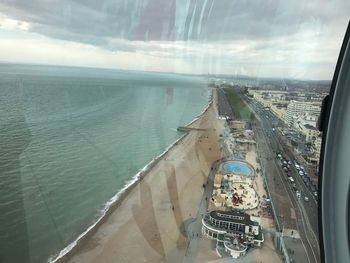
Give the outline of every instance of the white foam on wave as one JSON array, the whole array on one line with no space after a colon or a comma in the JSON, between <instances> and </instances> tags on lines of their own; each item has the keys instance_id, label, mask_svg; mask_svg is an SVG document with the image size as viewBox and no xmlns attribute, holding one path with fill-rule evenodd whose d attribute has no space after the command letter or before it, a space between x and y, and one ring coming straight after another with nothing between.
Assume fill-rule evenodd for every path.
<instances>
[{"instance_id":1,"label":"white foam on wave","mask_svg":"<svg viewBox=\"0 0 350 263\"><path fill-rule=\"evenodd\" d=\"M169 151L188 134L186 133L165 149L161 154L154 158L146 165L135 175L130 180L126 182L124 186L119 192L106 202L106 203L99 218L85 231L81 234L72 242L70 244L60 251L58 255L51 256L48 260L48 262L52 263L56 262L69 253L78 243L85 236L104 218L112 205L119 200L120 196L132 186L140 181L140 179L144 176L143 173L145 173L154 165ZM212 103L212 100L205 109L189 123L186 126L190 125L197 120L208 110Z\"/></svg>"},{"instance_id":2,"label":"white foam on wave","mask_svg":"<svg viewBox=\"0 0 350 263\"><path fill-rule=\"evenodd\" d=\"M134 176L131 180L127 182L123 188L115 195L110 199L107 201L103 209L102 208L102 213L98 219L85 231L81 234L76 239L63 249L60 251L58 255L52 256L49 258L48 262L56 262L60 259L66 255L77 245L79 241L93 229L104 217L108 211L111 206L117 201L119 200L120 195L124 193L128 188L138 181L139 176L140 172L148 166L146 165L142 170Z\"/></svg>"}]
</instances>

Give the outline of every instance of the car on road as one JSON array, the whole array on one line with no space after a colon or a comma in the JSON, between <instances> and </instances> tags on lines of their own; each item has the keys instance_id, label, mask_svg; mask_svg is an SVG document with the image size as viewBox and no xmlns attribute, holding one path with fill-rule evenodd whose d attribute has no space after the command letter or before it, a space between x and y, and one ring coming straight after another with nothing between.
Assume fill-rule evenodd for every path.
<instances>
[{"instance_id":1,"label":"car on road","mask_svg":"<svg viewBox=\"0 0 350 263\"><path fill-rule=\"evenodd\" d=\"M294 183L294 181L293 177L288 177L289 181L292 183Z\"/></svg>"},{"instance_id":2,"label":"car on road","mask_svg":"<svg viewBox=\"0 0 350 263\"><path fill-rule=\"evenodd\" d=\"M300 198L301 196L301 194L299 190L297 190L296 193L297 198Z\"/></svg>"},{"instance_id":3,"label":"car on road","mask_svg":"<svg viewBox=\"0 0 350 263\"><path fill-rule=\"evenodd\" d=\"M309 201L309 198L306 196L304 196L304 201L307 202Z\"/></svg>"}]
</instances>

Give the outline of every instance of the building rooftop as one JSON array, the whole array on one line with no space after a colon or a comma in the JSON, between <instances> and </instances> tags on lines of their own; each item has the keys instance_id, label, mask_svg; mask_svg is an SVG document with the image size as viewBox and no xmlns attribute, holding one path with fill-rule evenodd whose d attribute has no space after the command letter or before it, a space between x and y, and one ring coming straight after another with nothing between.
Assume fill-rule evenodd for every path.
<instances>
[{"instance_id":1,"label":"building rooftop","mask_svg":"<svg viewBox=\"0 0 350 263\"><path fill-rule=\"evenodd\" d=\"M220 195L217 195L212 197L215 201L219 203L222 203L226 202L225 198L224 197Z\"/></svg>"},{"instance_id":2,"label":"building rooftop","mask_svg":"<svg viewBox=\"0 0 350 263\"><path fill-rule=\"evenodd\" d=\"M214 219L228 222L232 222L241 224L250 225L260 225L256 222L251 220L249 215L248 214L237 211L211 211L210 213L210 217L214 218Z\"/></svg>"},{"instance_id":3,"label":"building rooftop","mask_svg":"<svg viewBox=\"0 0 350 263\"><path fill-rule=\"evenodd\" d=\"M305 124L304 127L308 129L315 130L317 130L316 127L313 126L309 124Z\"/></svg>"},{"instance_id":4,"label":"building rooftop","mask_svg":"<svg viewBox=\"0 0 350 263\"><path fill-rule=\"evenodd\" d=\"M214 184L219 184L220 186L222 181L223 175L219 174L218 174L216 174L214 178Z\"/></svg>"}]
</instances>

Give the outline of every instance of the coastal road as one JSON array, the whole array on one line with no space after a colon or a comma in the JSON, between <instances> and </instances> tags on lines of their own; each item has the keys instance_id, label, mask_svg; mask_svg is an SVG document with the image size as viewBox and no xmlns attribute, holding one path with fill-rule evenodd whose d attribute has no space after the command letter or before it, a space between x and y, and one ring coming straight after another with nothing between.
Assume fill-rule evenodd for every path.
<instances>
[{"instance_id":1,"label":"coastal road","mask_svg":"<svg viewBox=\"0 0 350 263\"><path fill-rule=\"evenodd\" d=\"M313 235L309 232L310 228L308 223L295 195L285 177L281 168L274 158L264 157L265 153L269 152L270 145L267 144L262 137L264 132L254 129L260 139L257 140L260 142L259 147L260 157L262 168L265 172L266 177L271 196L272 201L275 208L275 212L278 223L278 228L282 231L285 229L294 230L292 229L298 230L302 242L305 249L304 255L306 262L315 263L320 262L319 255L319 250L318 243L314 241ZM295 255L295 257L303 258L303 255ZM270 156L274 154L271 151Z\"/></svg>"},{"instance_id":2,"label":"coastal road","mask_svg":"<svg viewBox=\"0 0 350 263\"><path fill-rule=\"evenodd\" d=\"M276 152L281 152L284 157L288 160L295 160L296 157L290 148L284 142L281 137L282 136L277 130L273 131L273 127L272 123L277 121L273 119L276 118L272 113L266 111L258 104L252 105L252 102L250 102L250 106L259 114L261 120L261 124L271 148ZM297 188L300 190L302 198L298 199L303 211L307 216L308 221L311 228L314 233L313 236L318 236L318 215L317 208L318 206L316 197L314 195L305 184L293 164L289 173L289 176L292 176L295 181ZM302 201L306 196L310 201L306 202ZM269 118L266 118L266 114L268 114ZM283 170L283 174L287 175ZM272 157L275 158L275 155Z\"/></svg>"},{"instance_id":3,"label":"coastal road","mask_svg":"<svg viewBox=\"0 0 350 263\"><path fill-rule=\"evenodd\" d=\"M308 258L308 262L319 262L319 248L317 236L313 230L314 226L312 227L309 219L309 215L306 211L305 206L306 204L300 199L298 199L292 189L287 177L282 169L280 164L275 157L275 152L280 151L286 156L283 147L273 131L272 130L272 124L266 116L264 110L248 102L249 106L256 112L260 120L260 125L254 126L257 137L261 161L264 168L268 183L273 196L271 197L274 201L275 208L279 223L279 228L297 229L302 239ZM303 183L294 175L299 189L303 189Z\"/></svg>"}]
</instances>

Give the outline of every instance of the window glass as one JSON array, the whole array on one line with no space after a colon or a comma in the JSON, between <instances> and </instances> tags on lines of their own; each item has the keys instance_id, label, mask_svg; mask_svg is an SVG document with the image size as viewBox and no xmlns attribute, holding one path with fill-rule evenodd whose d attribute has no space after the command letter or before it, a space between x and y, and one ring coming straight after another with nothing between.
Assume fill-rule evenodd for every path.
<instances>
[{"instance_id":1,"label":"window glass","mask_svg":"<svg viewBox=\"0 0 350 263\"><path fill-rule=\"evenodd\" d=\"M320 262L318 231L318 169L322 136L317 127L322 99L328 94L332 77L349 16L350 2L345 0L323 1L319 0L305 1L170 0L30 1L0 1L0 262L207 262L226 257L258 262Z\"/></svg>"}]
</instances>

